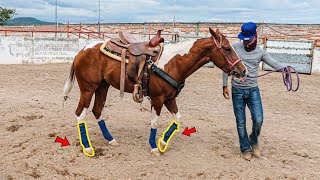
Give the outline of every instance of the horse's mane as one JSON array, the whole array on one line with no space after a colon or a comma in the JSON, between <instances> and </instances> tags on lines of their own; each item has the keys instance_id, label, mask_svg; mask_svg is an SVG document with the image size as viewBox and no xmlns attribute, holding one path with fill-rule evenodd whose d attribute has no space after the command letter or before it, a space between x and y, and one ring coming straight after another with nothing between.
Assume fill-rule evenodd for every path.
<instances>
[{"instance_id":1,"label":"horse's mane","mask_svg":"<svg viewBox=\"0 0 320 180\"><path fill-rule=\"evenodd\" d=\"M201 38L203 39L198 39L190 49L188 53L189 54L201 54L205 52L205 50L213 48L213 42L208 40L211 38Z\"/></svg>"},{"instance_id":2,"label":"horse's mane","mask_svg":"<svg viewBox=\"0 0 320 180\"><path fill-rule=\"evenodd\" d=\"M202 54L204 49L202 44L205 39L207 39L208 38L204 38L200 39L196 39L188 40L175 44L168 44L164 46L164 51L161 57L159 62L158 67L163 68L164 68L165 65L172 61L183 59L182 57L186 57L191 54Z\"/></svg>"},{"instance_id":3,"label":"horse's mane","mask_svg":"<svg viewBox=\"0 0 320 180\"><path fill-rule=\"evenodd\" d=\"M192 40L188 40L180 42L176 44L167 44L164 46L164 50L161 57L159 62L158 67L162 68L178 54L181 55L187 54L188 53L190 49L193 45L195 41L195 39L190 39Z\"/></svg>"}]
</instances>

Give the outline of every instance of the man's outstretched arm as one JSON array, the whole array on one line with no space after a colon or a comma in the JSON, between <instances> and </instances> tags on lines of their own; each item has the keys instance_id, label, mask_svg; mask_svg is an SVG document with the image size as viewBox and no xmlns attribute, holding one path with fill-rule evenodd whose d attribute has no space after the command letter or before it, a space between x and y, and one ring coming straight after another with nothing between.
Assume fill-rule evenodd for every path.
<instances>
[{"instance_id":1,"label":"man's outstretched arm","mask_svg":"<svg viewBox=\"0 0 320 180\"><path fill-rule=\"evenodd\" d=\"M275 69L280 69L284 67L285 67L285 65L281 63L280 63L273 59L269 53L265 51L263 55L262 60L263 61L268 65Z\"/></svg>"},{"instance_id":2,"label":"man's outstretched arm","mask_svg":"<svg viewBox=\"0 0 320 180\"><path fill-rule=\"evenodd\" d=\"M229 93L227 85L228 85L228 74L224 72L222 73L223 83L223 95L225 98L226 99L230 99Z\"/></svg>"}]
</instances>

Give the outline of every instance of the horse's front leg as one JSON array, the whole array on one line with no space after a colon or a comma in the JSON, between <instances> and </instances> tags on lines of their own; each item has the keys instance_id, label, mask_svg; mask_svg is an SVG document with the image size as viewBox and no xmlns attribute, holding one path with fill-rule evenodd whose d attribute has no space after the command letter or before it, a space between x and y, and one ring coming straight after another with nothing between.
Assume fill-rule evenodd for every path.
<instances>
[{"instance_id":1,"label":"horse's front leg","mask_svg":"<svg viewBox=\"0 0 320 180\"><path fill-rule=\"evenodd\" d=\"M181 115L177 107L176 101L175 97L174 99L170 100L165 103L165 105L170 112L172 113L174 120L176 120L179 124L180 122ZM162 138L160 142L161 148L162 149L164 149L167 144L169 139L172 134L178 127L178 125L176 124L172 124L168 131L164 135L163 140Z\"/></svg>"},{"instance_id":2,"label":"horse's front leg","mask_svg":"<svg viewBox=\"0 0 320 180\"><path fill-rule=\"evenodd\" d=\"M175 120L180 123L181 123L180 121L181 115L178 109L176 102L176 98L175 98L171 100L170 100L165 103L165 105L170 112L172 113L174 120Z\"/></svg>"},{"instance_id":3,"label":"horse's front leg","mask_svg":"<svg viewBox=\"0 0 320 180\"><path fill-rule=\"evenodd\" d=\"M161 155L157 146L156 138L157 130L157 129L159 125L159 119L161 111L164 102L164 98L162 95L161 97L153 98L151 98L151 128L149 140L149 143L151 147L151 154L156 155L154 156L159 156Z\"/></svg>"}]
</instances>

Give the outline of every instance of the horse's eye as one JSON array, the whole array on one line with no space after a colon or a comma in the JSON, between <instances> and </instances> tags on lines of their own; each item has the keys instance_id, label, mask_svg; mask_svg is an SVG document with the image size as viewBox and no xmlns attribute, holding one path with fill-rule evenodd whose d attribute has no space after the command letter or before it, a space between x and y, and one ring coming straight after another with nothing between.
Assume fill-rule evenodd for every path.
<instances>
[{"instance_id":1,"label":"horse's eye","mask_svg":"<svg viewBox=\"0 0 320 180\"><path fill-rule=\"evenodd\" d=\"M229 53L231 53L231 48L226 48L225 50Z\"/></svg>"}]
</instances>

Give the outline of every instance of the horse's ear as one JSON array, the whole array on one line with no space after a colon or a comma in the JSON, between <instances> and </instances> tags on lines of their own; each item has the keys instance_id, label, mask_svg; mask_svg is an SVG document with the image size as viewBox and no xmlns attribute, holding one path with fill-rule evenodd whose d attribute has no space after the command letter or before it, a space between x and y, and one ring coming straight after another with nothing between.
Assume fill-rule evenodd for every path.
<instances>
[{"instance_id":1,"label":"horse's ear","mask_svg":"<svg viewBox=\"0 0 320 180\"><path fill-rule=\"evenodd\" d=\"M217 28L216 31L218 34L221 34L220 30Z\"/></svg>"},{"instance_id":2,"label":"horse's ear","mask_svg":"<svg viewBox=\"0 0 320 180\"><path fill-rule=\"evenodd\" d=\"M210 27L209 26L209 31L212 36L216 39L218 39L219 38L219 34L216 32Z\"/></svg>"}]
</instances>

